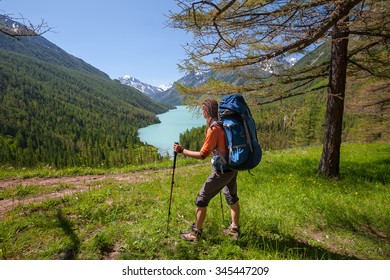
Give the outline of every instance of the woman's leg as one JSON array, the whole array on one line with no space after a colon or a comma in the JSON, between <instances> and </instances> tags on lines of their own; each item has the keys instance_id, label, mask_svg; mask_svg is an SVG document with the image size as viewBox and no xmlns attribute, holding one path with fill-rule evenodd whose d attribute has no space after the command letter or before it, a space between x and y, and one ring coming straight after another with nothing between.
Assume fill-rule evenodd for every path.
<instances>
[{"instance_id":1,"label":"woman's leg","mask_svg":"<svg viewBox=\"0 0 390 280\"><path fill-rule=\"evenodd\" d=\"M196 216L195 227L198 229L202 229L203 224L205 220L207 212L207 207L197 207L196 212Z\"/></svg>"},{"instance_id":2,"label":"woman's leg","mask_svg":"<svg viewBox=\"0 0 390 280\"><path fill-rule=\"evenodd\" d=\"M231 210L231 214L232 224L230 224L234 227L239 227L240 225L240 206L238 200L237 202L231 205L230 204Z\"/></svg>"}]
</instances>

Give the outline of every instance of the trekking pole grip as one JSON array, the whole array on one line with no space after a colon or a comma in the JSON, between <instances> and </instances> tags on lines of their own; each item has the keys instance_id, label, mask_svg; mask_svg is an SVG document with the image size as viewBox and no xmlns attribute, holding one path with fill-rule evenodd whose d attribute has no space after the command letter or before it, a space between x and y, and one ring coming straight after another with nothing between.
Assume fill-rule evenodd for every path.
<instances>
[{"instance_id":1,"label":"trekking pole grip","mask_svg":"<svg viewBox=\"0 0 390 280\"><path fill-rule=\"evenodd\" d=\"M175 170L176 164L177 153L175 150L174 153L174 160L173 167ZM174 142L174 144L179 145L179 143L178 142Z\"/></svg>"}]
</instances>

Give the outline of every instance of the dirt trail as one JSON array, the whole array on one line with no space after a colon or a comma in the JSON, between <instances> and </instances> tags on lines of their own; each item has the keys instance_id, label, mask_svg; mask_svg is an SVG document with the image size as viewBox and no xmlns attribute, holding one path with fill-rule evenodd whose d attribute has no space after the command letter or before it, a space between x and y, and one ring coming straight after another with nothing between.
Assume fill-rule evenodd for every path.
<instances>
[{"instance_id":1,"label":"dirt trail","mask_svg":"<svg viewBox=\"0 0 390 280\"><path fill-rule=\"evenodd\" d=\"M13 188L19 186L26 186L31 185L45 187L63 185L68 185L71 187L58 191L54 191L50 193L46 193L38 196L15 199L13 198L0 200L0 217L17 205L39 202L49 199L63 197L78 192L87 191L99 187L98 182L109 179L119 182L136 183L140 183L150 181L154 179L153 173L157 172L148 170L146 171L142 171L129 173L117 174L91 175L87 175L63 177L41 178L32 178L24 179L16 178L0 180L0 191L6 188ZM160 174L162 170L158 171Z\"/></svg>"}]
</instances>

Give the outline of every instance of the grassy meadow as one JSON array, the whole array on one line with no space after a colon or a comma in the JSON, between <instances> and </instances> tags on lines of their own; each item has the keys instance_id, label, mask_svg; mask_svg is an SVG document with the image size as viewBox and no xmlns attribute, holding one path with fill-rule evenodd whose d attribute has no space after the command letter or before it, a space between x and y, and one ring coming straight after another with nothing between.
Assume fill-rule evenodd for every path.
<instances>
[{"instance_id":1,"label":"grassy meadow","mask_svg":"<svg viewBox=\"0 0 390 280\"><path fill-rule=\"evenodd\" d=\"M221 234L221 230L229 224L229 210L225 202L221 209L220 196L215 197L209 207L202 240L196 243L183 242L179 237L178 232L188 230L193 221L195 212L194 200L197 192L210 172L210 165L208 160L199 164L179 156L177 162L169 229L167 225L169 198L172 175L172 161L134 168L103 170L76 169L62 170L18 170L2 168L0 172L0 202L29 200L29 203L13 204L0 213L0 259L165 259L246 259L283 260L340 259L390 259L390 144L342 144L340 174L339 180L330 180L317 174L316 170L321 154L321 147L300 148L288 150L265 152L261 164L252 171L253 176L247 172L240 172L238 179L241 208L241 222L242 236L237 242ZM42 186L37 183L4 187L2 183L7 178L21 179L25 178L70 176L76 178L81 174L127 174L131 180L117 180L115 176L84 183L84 188L68 182ZM69 190L69 195L51 198L48 194Z\"/></svg>"}]
</instances>

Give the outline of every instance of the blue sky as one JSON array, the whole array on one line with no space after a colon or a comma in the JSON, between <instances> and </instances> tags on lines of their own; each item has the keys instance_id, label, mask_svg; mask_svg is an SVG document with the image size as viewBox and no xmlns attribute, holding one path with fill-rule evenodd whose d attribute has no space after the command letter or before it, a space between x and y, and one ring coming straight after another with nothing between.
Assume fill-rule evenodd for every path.
<instances>
[{"instance_id":1,"label":"blue sky","mask_svg":"<svg viewBox=\"0 0 390 280\"><path fill-rule=\"evenodd\" d=\"M43 35L47 39L69 53L84 60L88 63L106 73L113 79L118 78L127 74L149 84L157 86L175 82L184 75L178 71L177 66L185 56L185 52L181 46L191 41L191 37L183 31L166 27L167 15L171 11L177 11L178 9L173 0L96 0L92 1L82 0L0 0L0 13L4 13L17 18L21 16L29 20L35 25L44 20L53 30Z\"/></svg>"}]
</instances>

